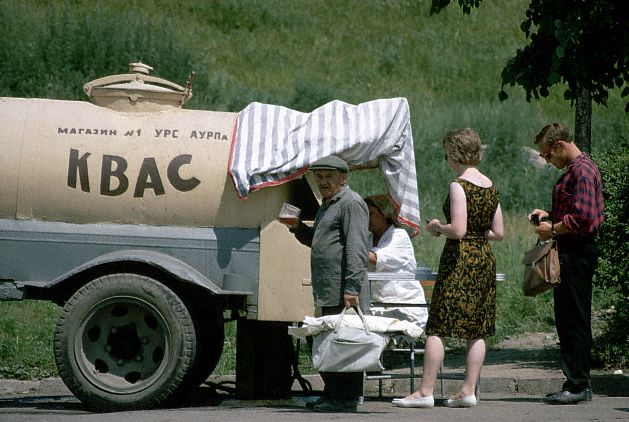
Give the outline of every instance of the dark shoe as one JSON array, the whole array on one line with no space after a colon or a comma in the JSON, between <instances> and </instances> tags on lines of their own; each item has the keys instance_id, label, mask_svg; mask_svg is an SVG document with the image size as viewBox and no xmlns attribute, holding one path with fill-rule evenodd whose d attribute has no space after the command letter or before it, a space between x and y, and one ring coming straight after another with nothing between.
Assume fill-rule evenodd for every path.
<instances>
[{"instance_id":1,"label":"dark shoe","mask_svg":"<svg viewBox=\"0 0 629 422\"><path fill-rule=\"evenodd\" d=\"M325 400L321 403L314 405L312 409L317 412L357 412L357 399L344 400L334 399L329 400Z\"/></svg>"},{"instance_id":2,"label":"dark shoe","mask_svg":"<svg viewBox=\"0 0 629 422\"><path fill-rule=\"evenodd\" d=\"M579 392L573 393L565 390L560 392L548 395L541 400L545 403L556 405L565 405L576 404L582 402L588 402L592 400L592 391L589 387Z\"/></svg>"}]
</instances>

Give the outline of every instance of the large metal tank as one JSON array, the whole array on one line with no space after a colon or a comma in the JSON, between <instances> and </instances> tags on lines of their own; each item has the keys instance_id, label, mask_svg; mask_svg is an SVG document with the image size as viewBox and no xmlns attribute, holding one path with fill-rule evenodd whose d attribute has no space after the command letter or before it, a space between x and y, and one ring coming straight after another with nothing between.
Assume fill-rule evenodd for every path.
<instances>
[{"instance_id":1,"label":"large metal tank","mask_svg":"<svg viewBox=\"0 0 629 422\"><path fill-rule=\"evenodd\" d=\"M255 333L268 341L267 328L286 336L286 325L314 312L310 283L309 252L275 219L283 201L299 204L305 217L313 216L318 204L306 181L299 180L253 192L246 201L239 199L227 171L236 113L182 109L192 94L190 82L184 87L149 75L150 66L132 62L129 73L104 77L84 85L91 102L0 97L0 299L47 299L63 305L54 336L55 355L61 377L73 393L91 407L99 409L132 409L156 405L205 379L218 363L223 347L223 322L226 314L238 319L238 362L258 362L239 366L238 379L252 379L251 383L238 382L237 387L275 384L259 375L267 365L281 365L284 374L290 366L288 357L274 352L262 363L258 348L276 341L243 343L241 332Z\"/></svg>"},{"instance_id":2,"label":"large metal tank","mask_svg":"<svg viewBox=\"0 0 629 422\"><path fill-rule=\"evenodd\" d=\"M249 301L258 319L294 321L313 311L309 283L308 249L294 243L291 235L274 220L283 201L300 203L305 215L314 215L317 203L305 180L255 191L244 201L238 198L227 170L231 143L237 113L181 109L191 96L191 84L185 87L148 75L150 67L141 63L130 63L130 73L105 77L85 84L84 89L92 102L3 97L0 101L0 218L53 222L181 227L246 228L259 229L260 236L259 280L240 280L238 274L221 275L214 283L227 290L255 290Z\"/></svg>"},{"instance_id":3,"label":"large metal tank","mask_svg":"<svg viewBox=\"0 0 629 422\"><path fill-rule=\"evenodd\" d=\"M247 201L239 200L227 175L230 143L237 113L185 110L180 108L187 91L176 92L169 89L137 82L148 76L143 73L132 73L95 81L85 86L94 103L41 99L3 98L0 102L0 138L2 142L0 161L0 217L87 223L107 222L137 224L209 227L259 227L262 221L275 219L276 207L265 207L265 197L272 195L282 196L281 189L271 189L251 196ZM134 78L131 83L104 85L102 83ZM147 68L134 64L134 70Z\"/></svg>"}]
</instances>

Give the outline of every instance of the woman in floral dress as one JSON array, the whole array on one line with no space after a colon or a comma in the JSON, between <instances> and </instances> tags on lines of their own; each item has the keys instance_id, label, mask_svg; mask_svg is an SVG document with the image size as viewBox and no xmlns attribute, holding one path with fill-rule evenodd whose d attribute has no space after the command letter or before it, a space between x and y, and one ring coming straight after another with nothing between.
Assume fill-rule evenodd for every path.
<instances>
[{"instance_id":1,"label":"woman in floral dress","mask_svg":"<svg viewBox=\"0 0 629 422\"><path fill-rule=\"evenodd\" d=\"M467 128L448 132L444 137L443 144L448 164L457 177L450 183L449 194L444 204L445 223L435 219L428 222L426 230L434 236L446 236L446 241L441 257L426 329L427 336L423 375L419 389L405 399L395 399L393 404L400 407L434 407L433 392L437 376L445 354L445 337L463 338L467 341L466 373L464 382L457 393L446 402L447 407L472 407L476 405L475 387L484 361L486 347L484 338L495 334L496 268L489 240L502 240L504 231L498 192L491 180L476 168L481 159L481 142L479 136L471 129Z\"/></svg>"}]
</instances>

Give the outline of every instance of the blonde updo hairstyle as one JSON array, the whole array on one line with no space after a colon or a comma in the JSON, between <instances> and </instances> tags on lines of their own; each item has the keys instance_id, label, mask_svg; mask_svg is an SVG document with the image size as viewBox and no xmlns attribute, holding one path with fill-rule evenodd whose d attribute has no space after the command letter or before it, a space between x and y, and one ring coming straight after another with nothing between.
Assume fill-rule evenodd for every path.
<instances>
[{"instance_id":1,"label":"blonde updo hairstyle","mask_svg":"<svg viewBox=\"0 0 629 422\"><path fill-rule=\"evenodd\" d=\"M443 146L448 158L459 164L474 166L478 164L481 160L481 141L479 135L473 130L469 128L465 128L463 129L453 130L446 133L443 139Z\"/></svg>"}]
</instances>

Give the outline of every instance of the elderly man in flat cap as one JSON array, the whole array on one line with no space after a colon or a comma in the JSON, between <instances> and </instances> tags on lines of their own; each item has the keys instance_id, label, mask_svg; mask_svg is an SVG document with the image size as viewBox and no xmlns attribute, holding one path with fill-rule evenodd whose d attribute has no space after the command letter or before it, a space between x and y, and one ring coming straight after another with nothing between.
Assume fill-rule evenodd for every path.
<instances>
[{"instance_id":1,"label":"elderly man in flat cap","mask_svg":"<svg viewBox=\"0 0 629 422\"><path fill-rule=\"evenodd\" d=\"M360 196L347 187L348 163L334 155L317 161L310 166L310 170L314 173L323 201L316 215L314 226L310 227L300 222L291 226L287 224L290 230L302 244L311 247L311 274L315 306L320 307L322 316L338 314L345 308L360 306L364 313L369 313L369 303L367 281L369 237L368 228L369 216L367 206ZM309 408L322 412L355 412L357 408L357 400L362 394L363 373L329 373L320 373L325 384L323 395L317 402L309 403Z\"/></svg>"}]
</instances>

